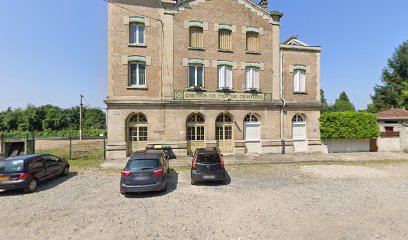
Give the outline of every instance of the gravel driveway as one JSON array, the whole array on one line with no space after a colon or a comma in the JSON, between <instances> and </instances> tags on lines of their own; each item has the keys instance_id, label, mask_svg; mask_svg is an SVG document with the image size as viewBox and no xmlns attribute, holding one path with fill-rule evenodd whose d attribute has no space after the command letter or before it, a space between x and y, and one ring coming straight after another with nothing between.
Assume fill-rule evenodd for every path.
<instances>
[{"instance_id":1,"label":"gravel driveway","mask_svg":"<svg viewBox=\"0 0 408 240\"><path fill-rule=\"evenodd\" d=\"M117 173L91 172L79 174L71 173L68 177L56 179L41 185L36 193L24 195L19 192L0 192L1 219L0 224L0 237L7 239L408 239L408 164L404 163L357 165L289 165L235 166L229 166L230 184L225 186L215 185L191 186L188 170L173 171L167 192L162 194L158 193L124 196L119 193L119 178Z\"/></svg>"}]
</instances>

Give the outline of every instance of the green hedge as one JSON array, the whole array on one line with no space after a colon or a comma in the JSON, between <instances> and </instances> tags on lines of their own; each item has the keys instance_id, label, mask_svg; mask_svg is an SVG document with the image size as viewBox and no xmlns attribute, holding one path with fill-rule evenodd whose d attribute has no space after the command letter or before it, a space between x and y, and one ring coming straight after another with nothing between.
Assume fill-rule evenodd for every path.
<instances>
[{"instance_id":1,"label":"green hedge","mask_svg":"<svg viewBox=\"0 0 408 240\"><path fill-rule=\"evenodd\" d=\"M334 112L330 113L326 113L322 114L320 119L321 129L321 139L325 140L348 139L374 139L378 137L380 133L378 128L377 119L375 114L368 113L350 112Z\"/></svg>"},{"instance_id":2,"label":"green hedge","mask_svg":"<svg viewBox=\"0 0 408 240\"><path fill-rule=\"evenodd\" d=\"M68 130L52 131L33 132L23 131L22 131L0 132L0 134L3 134L5 138L6 137L23 137L30 136L30 137L34 134L35 137L68 137L70 136L75 137L79 137L79 130L74 130L66 129ZM83 132L83 136L86 137L98 137L101 135L99 134L104 134L106 130L104 129L84 129Z\"/></svg>"}]
</instances>

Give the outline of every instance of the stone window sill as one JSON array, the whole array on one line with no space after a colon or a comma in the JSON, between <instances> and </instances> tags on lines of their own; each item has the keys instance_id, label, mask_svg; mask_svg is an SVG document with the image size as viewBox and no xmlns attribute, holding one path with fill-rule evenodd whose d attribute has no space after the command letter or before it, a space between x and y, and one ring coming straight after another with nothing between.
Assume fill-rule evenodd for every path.
<instances>
[{"instance_id":1,"label":"stone window sill","mask_svg":"<svg viewBox=\"0 0 408 240\"><path fill-rule=\"evenodd\" d=\"M148 87L146 86L128 86L127 89L132 90L148 90Z\"/></svg>"},{"instance_id":2,"label":"stone window sill","mask_svg":"<svg viewBox=\"0 0 408 240\"><path fill-rule=\"evenodd\" d=\"M225 88L219 88L215 90L218 92L235 92L235 89Z\"/></svg>"},{"instance_id":3,"label":"stone window sill","mask_svg":"<svg viewBox=\"0 0 408 240\"><path fill-rule=\"evenodd\" d=\"M218 49L218 52L230 53L234 53L234 51L232 50Z\"/></svg>"},{"instance_id":4,"label":"stone window sill","mask_svg":"<svg viewBox=\"0 0 408 240\"><path fill-rule=\"evenodd\" d=\"M187 90L188 91L201 92L203 92L208 91L204 88L196 87L188 87Z\"/></svg>"},{"instance_id":5,"label":"stone window sill","mask_svg":"<svg viewBox=\"0 0 408 240\"><path fill-rule=\"evenodd\" d=\"M148 46L145 44L128 44L129 47L134 47L145 48Z\"/></svg>"},{"instance_id":6,"label":"stone window sill","mask_svg":"<svg viewBox=\"0 0 408 240\"><path fill-rule=\"evenodd\" d=\"M253 51L245 51L246 54L259 55L261 55L261 52Z\"/></svg>"},{"instance_id":7,"label":"stone window sill","mask_svg":"<svg viewBox=\"0 0 408 240\"><path fill-rule=\"evenodd\" d=\"M205 49L203 48L192 47L188 47L189 50L201 51L205 51Z\"/></svg>"},{"instance_id":8,"label":"stone window sill","mask_svg":"<svg viewBox=\"0 0 408 240\"><path fill-rule=\"evenodd\" d=\"M262 92L261 89L245 89L244 92L249 93L261 93Z\"/></svg>"},{"instance_id":9,"label":"stone window sill","mask_svg":"<svg viewBox=\"0 0 408 240\"><path fill-rule=\"evenodd\" d=\"M293 94L298 95L308 95L308 92L293 92Z\"/></svg>"}]
</instances>

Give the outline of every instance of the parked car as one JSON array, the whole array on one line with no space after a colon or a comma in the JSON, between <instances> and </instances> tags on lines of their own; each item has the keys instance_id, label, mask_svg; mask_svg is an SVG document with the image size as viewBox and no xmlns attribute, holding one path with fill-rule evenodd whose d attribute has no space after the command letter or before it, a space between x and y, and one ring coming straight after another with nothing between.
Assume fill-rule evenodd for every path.
<instances>
[{"instance_id":1,"label":"parked car","mask_svg":"<svg viewBox=\"0 0 408 240\"><path fill-rule=\"evenodd\" d=\"M219 181L223 184L227 183L226 182L226 172L224 166L223 156L220 151L216 148L206 148L204 149L198 149L195 151L191 169L191 184L194 185L198 182L211 181Z\"/></svg>"},{"instance_id":2,"label":"parked car","mask_svg":"<svg viewBox=\"0 0 408 240\"><path fill-rule=\"evenodd\" d=\"M123 194L133 192L141 193L139 192L160 191L165 191L167 186L167 178L169 171L169 162L167 158L162 150L144 150L146 151L138 152L134 153L129 159L125 167L121 172L120 191Z\"/></svg>"},{"instance_id":3,"label":"parked car","mask_svg":"<svg viewBox=\"0 0 408 240\"><path fill-rule=\"evenodd\" d=\"M7 157L1 154L0 155L0 160L3 160L7 158Z\"/></svg>"},{"instance_id":4,"label":"parked car","mask_svg":"<svg viewBox=\"0 0 408 240\"><path fill-rule=\"evenodd\" d=\"M35 154L31 155L26 155L11 157L0 161L0 190L21 189L26 193L30 193L35 191L39 183L57 176L63 176L68 175L70 165L66 160L49 154Z\"/></svg>"},{"instance_id":5,"label":"parked car","mask_svg":"<svg viewBox=\"0 0 408 240\"><path fill-rule=\"evenodd\" d=\"M163 151L165 155L169 160L177 158L172 149L171 146L165 145L153 144L149 144L146 148L146 150L163 150Z\"/></svg>"}]
</instances>

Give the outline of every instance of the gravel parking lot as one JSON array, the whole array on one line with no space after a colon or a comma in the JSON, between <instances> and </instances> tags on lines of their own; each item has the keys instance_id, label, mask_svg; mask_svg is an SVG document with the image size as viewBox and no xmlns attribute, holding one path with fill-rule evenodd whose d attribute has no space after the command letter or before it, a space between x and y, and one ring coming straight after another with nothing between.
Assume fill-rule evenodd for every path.
<instances>
[{"instance_id":1,"label":"gravel parking lot","mask_svg":"<svg viewBox=\"0 0 408 240\"><path fill-rule=\"evenodd\" d=\"M227 166L231 180L229 184L224 186L214 184L210 185L191 186L187 168L173 170L167 192L124 196L119 193L119 173L98 172L72 173L67 177L57 179L41 185L36 193L25 195L18 192L0 192L0 237L8 239L408 239L408 164L400 162L357 165L353 164L331 165L283 165Z\"/></svg>"}]
</instances>

